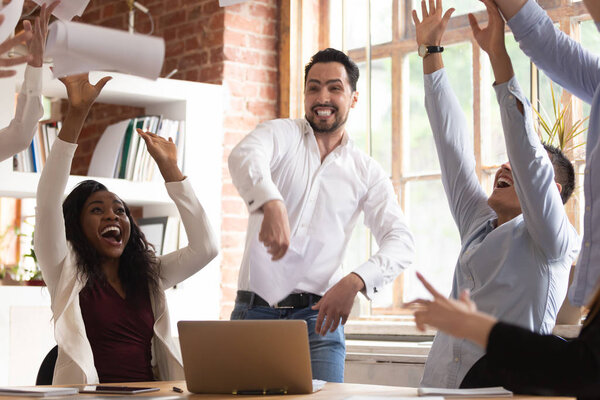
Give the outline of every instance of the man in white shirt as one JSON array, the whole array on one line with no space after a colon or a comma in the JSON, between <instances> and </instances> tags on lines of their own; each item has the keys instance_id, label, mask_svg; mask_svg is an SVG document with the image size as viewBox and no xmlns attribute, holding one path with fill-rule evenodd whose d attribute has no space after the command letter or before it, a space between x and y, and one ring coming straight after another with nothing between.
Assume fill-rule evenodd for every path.
<instances>
[{"instance_id":1,"label":"man in white shirt","mask_svg":"<svg viewBox=\"0 0 600 400\"><path fill-rule=\"evenodd\" d=\"M414 253L412 237L408 230L388 176L377 162L356 147L346 133L345 126L350 109L354 107L358 98L356 86L360 70L344 53L334 49L325 49L315 54L305 68L305 118L272 120L261 124L234 148L229 158L229 168L234 183L250 212L245 250L238 281L238 293L231 319L305 319L308 326L313 375L315 379L342 382L345 351L343 328L357 292L361 291L369 298L411 264ZM360 212L379 245L379 250L345 277L341 269L344 252ZM283 285L287 285L283 296L275 294Z\"/></svg>"}]
</instances>

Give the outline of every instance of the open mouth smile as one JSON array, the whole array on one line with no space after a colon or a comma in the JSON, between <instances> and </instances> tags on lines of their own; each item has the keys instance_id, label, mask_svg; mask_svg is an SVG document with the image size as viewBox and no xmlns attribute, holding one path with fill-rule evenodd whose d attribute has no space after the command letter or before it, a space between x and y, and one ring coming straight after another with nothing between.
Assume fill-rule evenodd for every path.
<instances>
[{"instance_id":1,"label":"open mouth smile","mask_svg":"<svg viewBox=\"0 0 600 400\"><path fill-rule=\"evenodd\" d=\"M100 235L104 241L108 243L113 246L120 246L122 243L122 237L121 228L116 225L107 226L101 230Z\"/></svg>"}]
</instances>

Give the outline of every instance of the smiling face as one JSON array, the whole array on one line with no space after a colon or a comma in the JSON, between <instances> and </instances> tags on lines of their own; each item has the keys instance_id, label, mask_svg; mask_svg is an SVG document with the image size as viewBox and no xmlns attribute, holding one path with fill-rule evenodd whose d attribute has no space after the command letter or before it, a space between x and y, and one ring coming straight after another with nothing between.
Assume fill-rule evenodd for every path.
<instances>
[{"instance_id":1,"label":"smiling face","mask_svg":"<svg viewBox=\"0 0 600 400\"><path fill-rule=\"evenodd\" d=\"M343 133L350 109L356 105L358 93L352 90L344 64L336 62L320 62L313 65L309 71L306 80L304 103L306 118L316 134Z\"/></svg>"},{"instance_id":2,"label":"smiling face","mask_svg":"<svg viewBox=\"0 0 600 400\"><path fill-rule=\"evenodd\" d=\"M85 236L90 244L97 250L100 255L110 259L120 258L129 240L131 227L123 202L113 193L106 191L93 192L87 199L80 214L80 223Z\"/></svg>"},{"instance_id":3,"label":"smiling face","mask_svg":"<svg viewBox=\"0 0 600 400\"><path fill-rule=\"evenodd\" d=\"M515 188L510 163L507 162L500 167L495 175L493 191L488 200L488 205L497 213L499 217L508 220L513 218L522 212L519 200Z\"/></svg>"}]
</instances>

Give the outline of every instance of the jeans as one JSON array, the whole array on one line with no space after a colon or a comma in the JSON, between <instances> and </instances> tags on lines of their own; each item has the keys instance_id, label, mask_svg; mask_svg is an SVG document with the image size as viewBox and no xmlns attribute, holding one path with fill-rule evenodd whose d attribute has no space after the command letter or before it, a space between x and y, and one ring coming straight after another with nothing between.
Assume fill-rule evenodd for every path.
<instances>
[{"instance_id":1,"label":"jeans","mask_svg":"<svg viewBox=\"0 0 600 400\"><path fill-rule=\"evenodd\" d=\"M309 307L296 309L277 309L269 307L259 306L251 306L245 303L241 303L237 301L231 315L231 320L248 319L298 319L305 320L307 324L310 350L311 364L313 378L330 382L343 382L344 374L345 350L345 343L343 326L339 325L337 329L333 332L328 332L324 337L315 332L315 328L318 311L313 310Z\"/></svg>"}]
</instances>

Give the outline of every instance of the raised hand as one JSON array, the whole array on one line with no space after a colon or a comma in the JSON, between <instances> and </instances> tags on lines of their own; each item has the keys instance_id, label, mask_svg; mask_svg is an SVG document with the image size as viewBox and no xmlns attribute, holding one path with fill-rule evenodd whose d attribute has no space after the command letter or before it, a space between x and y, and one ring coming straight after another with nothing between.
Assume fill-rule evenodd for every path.
<instances>
[{"instance_id":1,"label":"raised hand","mask_svg":"<svg viewBox=\"0 0 600 400\"><path fill-rule=\"evenodd\" d=\"M14 47L22 43L25 43L32 38L32 33L28 31L23 31L13 37L6 40L0 44L0 55L4 54L10 50ZM16 65L21 64L27 62L31 60L31 55L19 56L21 57L4 58L0 57L0 67L7 67ZM16 70L0 70L0 78L8 77L12 76L16 74ZM5 18L4 15L0 14L0 24L3 23Z\"/></svg>"},{"instance_id":2,"label":"raised hand","mask_svg":"<svg viewBox=\"0 0 600 400\"><path fill-rule=\"evenodd\" d=\"M482 49L491 56L497 54L506 53L505 42L505 32L504 34L505 23L495 3L490 0L479 0L483 2L487 10L488 18L488 23L486 27L481 29L475 17L472 13L468 13L468 17L474 37L477 42Z\"/></svg>"},{"instance_id":3,"label":"raised hand","mask_svg":"<svg viewBox=\"0 0 600 400\"><path fill-rule=\"evenodd\" d=\"M417 45L434 45L439 46L449 20L455 9L450 7L442 16L442 0L429 0L429 10L428 12L425 0L421 0L422 17L422 21L419 20L416 10L412 10L412 17L415 24Z\"/></svg>"},{"instance_id":4,"label":"raised hand","mask_svg":"<svg viewBox=\"0 0 600 400\"><path fill-rule=\"evenodd\" d=\"M61 130L59 134L59 139L76 144L83 125L91 106L107 82L113 78L109 77L104 77L94 85L90 84L88 74L86 73L61 78L60 81L66 86L68 97L69 107Z\"/></svg>"},{"instance_id":5,"label":"raised hand","mask_svg":"<svg viewBox=\"0 0 600 400\"><path fill-rule=\"evenodd\" d=\"M55 8L60 4L60 0L52 2L49 7L44 3L41 8L40 15L35 18L35 30L32 29L31 22L26 20L23 22L24 30L31 33L31 38L27 42L28 49L32 59L27 63L34 67L41 67L43 62L44 53L48 29L48 23L51 15Z\"/></svg>"},{"instance_id":6,"label":"raised hand","mask_svg":"<svg viewBox=\"0 0 600 400\"><path fill-rule=\"evenodd\" d=\"M145 142L149 153L157 164L162 175L166 182L172 182L184 180L184 176L177 166L177 149L175 144L171 138L166 139L160 136L150 132L145 132L138 128L137 131L140 136Z\"/></svg>"},{"instance_id":7,"label":"raised hand","mask_svg":"<svg viewBox=\"0 0 600 400\"><path fill-rule=\"evenodd\" d=\"M90 83L88 73L73 75L65 77L59 79L65 86L67 90L69 105L69 110L83 110L87 113L105 85L112 77L107 76L102 78L94 85Z\"/></svg>"}]
</instances>

